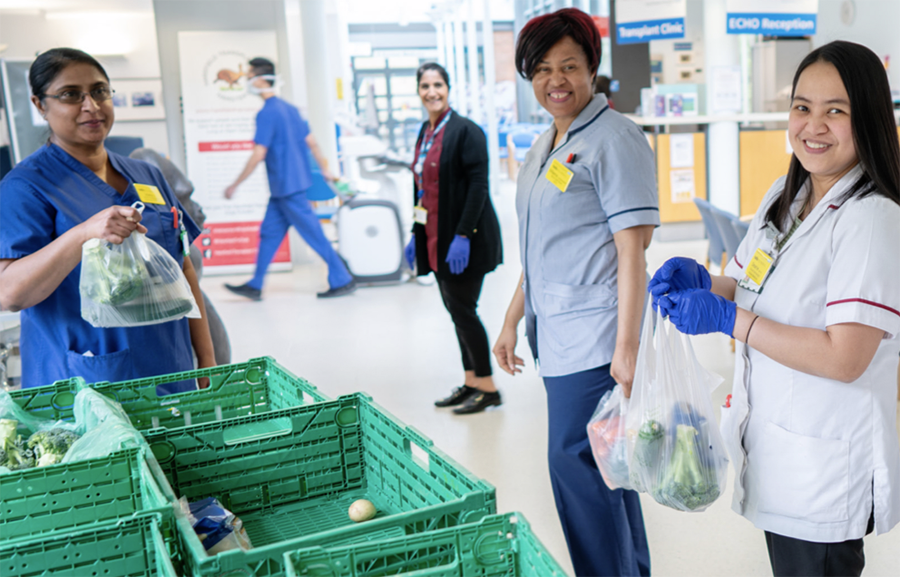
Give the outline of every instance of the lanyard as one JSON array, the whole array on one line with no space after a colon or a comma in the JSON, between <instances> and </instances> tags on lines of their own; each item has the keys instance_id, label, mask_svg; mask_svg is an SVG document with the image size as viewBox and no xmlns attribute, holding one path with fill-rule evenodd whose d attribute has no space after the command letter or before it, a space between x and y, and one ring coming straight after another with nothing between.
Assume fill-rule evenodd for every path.
<instances>
[{"instance_id":1,"label":"lanyard","mask_svg":"<svg viewBox=\"0 0 900 577\"><path fill-rule=\"evenodd\" d=\"M419 188L418 193L418 198L421 199L424 194L424 190L421 182L425 159L433 144L437 134L442 130L449 120L453 110L448 110L445 117L437 126L428 140L422 144L418 158L414 167L414 171Z\"/></svg>"},{"instance_id":2,"label":"lanyard","mask_svg":"<svg viewBox=\"0 0 900 577\"><path fill-rule=\"evenodd\" d=\"M787 242L793 235L802 223L799 217L795 217L793 224L789 230L781 239L776 241L775 248L776 254L781 252L781 250Z\"/></svg>"}]
</instances>

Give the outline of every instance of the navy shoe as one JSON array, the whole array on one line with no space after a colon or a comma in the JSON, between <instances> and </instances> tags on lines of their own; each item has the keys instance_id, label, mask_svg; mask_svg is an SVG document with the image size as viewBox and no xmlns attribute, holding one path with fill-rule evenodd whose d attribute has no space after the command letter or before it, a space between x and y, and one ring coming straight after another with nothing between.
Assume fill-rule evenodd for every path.
<instances>
[{"instance_id":1,"label":"navy shoe","mask_svg":"<svg viewBox=\"0 0 900 577\"><path fill-rule=\"evenodd\" d=\"M461 415L481 412L491 406L498 406L502 404L501 397L499 391L489 392L477 391L477 393L469 397L460 407L453 409L453 413Z\"/></svg>"},{"instance_id":2,"label":"navy shoe","mask_svg":"<svg viewBox=\"0 0 900 577\"><path fill-rule=\"evenodd\" d=\"M340 287L334 288L330 288L328 291L317 293L317 298L334 298L350 294L356 291L358 287L354 280Z\"/></svg>"},{"instance_id":3,"label":"navy shoe","mask_svg":"<svg viewBox=\"0 0 900 577\"><path fill-rule=\"evenodd\" d=\"M232 285L226 283L224 287L233 293L247 298L254 301L261 301L261 290L251 287L247 284L239 285Z\"/></svg>"}]
</instances>

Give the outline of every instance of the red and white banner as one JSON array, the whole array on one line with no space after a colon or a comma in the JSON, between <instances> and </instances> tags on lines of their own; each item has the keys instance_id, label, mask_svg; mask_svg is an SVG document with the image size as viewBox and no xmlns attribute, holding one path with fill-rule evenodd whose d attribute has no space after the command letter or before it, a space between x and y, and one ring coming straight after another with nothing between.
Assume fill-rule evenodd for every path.
<instances>
[{"instance_id":1,"label":"red and white banner","mask_svg":"<svg viewBox=\"0 0 900 577\"><path fill-rule=\"evenodd\" d=\"M209 32L179 32L178 38L187 172L196 189L192 198L202 206L207 218L202 236L197 241L204 258L204 268L210 275L252 271L255 265L259 236L259 225L265 213L269 192L264 165L259 165L252 175L240 185L234 197L229 200L224 198L224 191L241 172L254 147L255 117L263 103L262 99L247 91L248 61L259 55L274 60L277 53L276 35L274 31L255 31L243 32L213 31ZM274 259L270 270L283 270L290 267L290 253L285 239Z\"/></svg>"}]
</instances>

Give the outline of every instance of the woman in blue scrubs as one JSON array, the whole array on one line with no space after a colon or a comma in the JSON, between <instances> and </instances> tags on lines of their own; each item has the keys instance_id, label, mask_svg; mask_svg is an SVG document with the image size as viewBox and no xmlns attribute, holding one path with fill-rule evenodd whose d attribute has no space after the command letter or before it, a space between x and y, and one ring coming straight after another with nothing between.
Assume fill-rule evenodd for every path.
<instances>
[{"instance_id":1,"label":"woman in blue scrubs","mask_svg":"<svg viewBox=\"0 0 900 577\"><path fill-rule=\"evenodd\" d=\"M213 347L197 277L189 259L183 258L180 234L183 226L191 243L200 231L186 214L156 167L108 152L103 145L115 118L108 75L94 58L78 50L57 47L38 56L29 73L33 103L52 131L48 143L16 166L0 183L0 308L21 312L22 387L36 387L77 375L89 382L128 380L194 369L192 348L200 368L215 366ZM143 233L167 250L182 267L203 316L198 319L184 319L150 326L123 328L95 328L81 318L79 286L82 243L95 237L119 245L136 230ZM197 388L193 382L182 382L157 391L166 394ZM146 206L142 214L131 207L138 200Z\"/></svg>"},{"instance_id":2,"label":"woman in blue scrubs","mask_svg":"<svg viewBox=\"0 0 900 577\"><path fill-rule=\"evenodd\" d=\"M600 56L600 36L589 15L572 8L533 18L521 29L516 49L516 65L521 75L531 82L536 99L555 121L532 145L519 171L516 198L523 272L494 351L501 368L513 375L524 361L515 355L518 322L525 317L527 336L545 384L548 403L548 458L554 497L576 576L648 576L649 554L638 494L620 489L609 491L593 459L585 428L602 395L621 382L628 397L634 376L647 277L644 252L659 221L654 156L639 126L611 109L605 95L592 93Z\"/></svg>"}]
</instances>

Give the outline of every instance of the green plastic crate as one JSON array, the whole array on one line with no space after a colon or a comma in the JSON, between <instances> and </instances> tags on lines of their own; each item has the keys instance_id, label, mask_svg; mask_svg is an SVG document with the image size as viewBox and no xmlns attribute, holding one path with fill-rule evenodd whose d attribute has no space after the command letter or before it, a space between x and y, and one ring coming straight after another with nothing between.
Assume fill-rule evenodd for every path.
<instances>
[{"instance_id":1,"label":"green plastic crate","mask_svg":"<svg viewBox=\"0 0 900 577\"><path fill-rule=\"evenodd\" d=\"M21 539L0 543L0 575L7 577L32 577L52 575L65 575L81 577L178 577L160 530L161 516L154 514L148 514L116 522L98 523L76 531L59 533L52 538Z\"/></svg>"},{"instance_id":2,"label":"green plastic crate","mask_svg":"<svg viewBox=\"0 0 900 577\"><path fill-rule=\"evenodd\" d=\"M270 357L259 357L246 362L115 383L102 382L86 385L79 376L49 385L12 392L13 399L31 414L49 419L71 420L75 394L83 387L90 386L120 403L135 427L141 431L159 427L173 428L261 413L322 401L328 399L315 386L289 372ZM210 378L210 388L162 396L157 394L157 386L203 377Z\"/></svg>"},{"instance_id":3,"label":"green plastic crate","mask_svg":"<svg viewBox=\"0 0 900 577\"><path fill-rule=\"evenodd\" d=\"M155 511L164 514L169 523L167 529L169 539L175 544L173 497L167 484L160 485L150 469L155 463L147 463L140 449L135 448L115 452L105 457L10 472L0 475L0 542L21 538L45 535L49 539L53 533L73 530L102 521L122 519L143 512Z\"/></svg>"},{"instance_id":4,"label":"green plastic crate","mask_svg":"<svg viewBox=\"0 0 900 577\"><path fill-rule=\"evenodd\" d=\"M287 577L373 577L393 575L414 575L436 577L564 577L565 573L533 533L527 521L518 512L502 515L491 515L477 522L439 530L368 543L335 547L315 547L284 553Z\"/></svg>"},{"instance_id":5,"label":"green plastic crate","mask_svg":"<svg viewBox=\"0 0 900 577\"><path fill-rule=\"evenodd\" d=\"M475 520L496 511L494 488L470 474L433 446L431 441L386 413L365 394L356 394L312 405L220 423L209 423L175 431L148 431L145 436L176 494L192 502L212 496L241 518L254 548L248 551L235 550L208 557L186 519L177 520L187 567L198 577L231 574L249 576L284 575L283 553L304 547L374 540L441 528ZM346 514L351 503L361 497L373 501L379 513L374 519L357 525Z\"/></svg>"}]
</instances>

